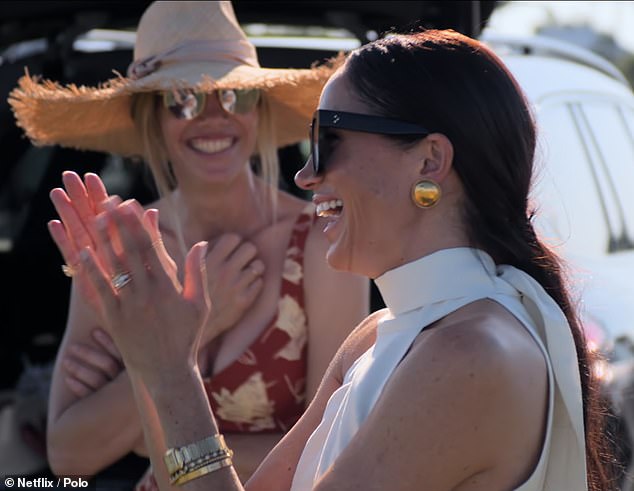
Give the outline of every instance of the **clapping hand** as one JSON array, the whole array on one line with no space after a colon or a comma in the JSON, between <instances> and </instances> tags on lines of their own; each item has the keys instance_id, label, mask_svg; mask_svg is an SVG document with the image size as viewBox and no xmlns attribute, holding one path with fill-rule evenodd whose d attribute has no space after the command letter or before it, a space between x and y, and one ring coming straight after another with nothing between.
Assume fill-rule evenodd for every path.
<instances>
[{"instance_id":1,"label":"clapping hand","mask_svg":"<svg viewBox=\"0 0 634 491\"><path fill-rule=\"evenodd\" d=\"M61 220L51 220L48 224L49 231L60 251L65 261L63 268L65 275L77 278L80 285L80 290L91 304L94 304L95 295L83 280L83 275L79 274L79 251L86 247L95 248L95 221L98 214L105 210L108 205L114 206L122 200L117 196L109 197L101 179L95 174L85 174L85 183L75 172L67 171L62 174L65 189L56 188L51 191L50 197Z\"/></svg>"},{"instance_id":2,"label":"clapping hand","mask_svg":"<svg viewBox=\"0 0 634 491\"><path fill-rule=\"evenodd\" d=\"M67 171L62 174L65 189L56 188L51 191L50 197L61 220L51 220L48 224L49 231L65 260L64 271L67 275L77 279L80 285L80 290L91 304L95 305L95 292L91 290L90 284L85 282L84 277L79 266L79 252L86 247L97 250L97 228L98 217L104 212L112 209L121 203L121 199L115 195L109 196L102 181L96 174L88 173L84 176L84 182L75 172ZM147 215L159 243L160 235L158 229L158 213L155 209ZM111 231L109 239L116 252L120 254L122 250L121 240L116 231ZM165 260L171 262L170 269L174 263L171 258L166 254Z\"/></svg>"},{"instance_id":3,"label":"clapping hand","mask_svg":"<svg viewBox=\"0 0 634 491\"><path fill-rule=\"evenodd\" d=\"M199 242L191 248L185 260L183 283L179 281L175 265L164 248L158 231L156 210L144 211L136 201L130 200L102 213L96 223L95 248L85 246L80 253L80 267L94 292L100 311L128 369L136 371L151 386L162 383L166 374L177 374L181 368L195 366L202 333L210 311L210 305L205 264L206 242ZM112 236L120 237L122 250L117 252Z\"/></svg>"}]
</instances>

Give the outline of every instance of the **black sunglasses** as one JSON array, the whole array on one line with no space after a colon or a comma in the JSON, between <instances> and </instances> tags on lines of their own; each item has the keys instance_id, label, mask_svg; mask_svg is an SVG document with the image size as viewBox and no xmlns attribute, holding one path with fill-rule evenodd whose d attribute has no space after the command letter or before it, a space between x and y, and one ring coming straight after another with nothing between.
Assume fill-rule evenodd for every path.
<instances>
[{"instance_id":1,"label":"black sunglasses","mask_svg":"<svg viewBox=\"0 0 634 491\"><path fill-rule=\"evenodd\" d=\"M422 137L429 135L431 132L422 126L415 124L387 118L379 116L327 110L317 110L314 114L310 130L311 151L313 170L315 176L322 172L331 153L332 149L326 133L321 131L322 128L332 128L388 135L418 135Z\"/></svg>"},{"instance_id":2,"label":"black sunglasses","mask_svg":"<svg viewBox=\"0 0 634 491\"><path fill-rule=\"evenodd\" d=\"M192 120L201 114L205 108L207 98L209 94L191 89L174 89L162 92L163 104L177 119ZM230 114L245 114L255 109L260 99L260 93L259 89L219 89L214 92L223 110Z\"/></svg>"}]
</instances>

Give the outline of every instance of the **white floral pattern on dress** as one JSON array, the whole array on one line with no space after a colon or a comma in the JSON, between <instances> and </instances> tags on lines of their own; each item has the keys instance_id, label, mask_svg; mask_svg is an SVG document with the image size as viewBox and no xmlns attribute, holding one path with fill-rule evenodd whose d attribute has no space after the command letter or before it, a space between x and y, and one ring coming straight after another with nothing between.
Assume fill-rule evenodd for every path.
<instances>
[{"instance_id":1,"label":"white floral pattern on dress","mask_svg":"<svg viewBox=\"0 0 634 491\"><path fill-rule=\"evenodd\" d=\"M298 262L291 258L285 258L283 273L282 277L286 280L294 284L300 284L303 276L302 267Z\"/></svg>"},{"instance_id":2,"label":"white floral pattern on dress","mask_svg":"<svg viewBox=\"0 0 634 491\"><path fill-rule=\"evenodd\" d=\"M279 302L279 316L275 327L286 332L291 339L283 348L274 355L274 358L282 358L291 361L301 360L302 351L307 342L307 334L306 317L304 311L294 298L288 295L284 295Z\"/></svg>"},{"instance_id":3,"label":"white floral pattern on dress","mask_svg":"<svg viewBox=\"0 0 634 491\"><path fill-rule=\"evenodd\" d=\"M275 423L273 418L275 402L268 399L266 385L261 372L256 372L233 392L221 387L220 393L212 392L213 397L219 406L217 413L222 419L236 423L250 425L250 431L257 431L275 428Z\"/></svg>"},{"instance_id":4,"label":"white floral pattern on dress","mask_svg":"<svg viewBox=\"0 0 634 491\"><path fill-rule=\"evenodd\" d=\"M286 384L296 403L299 404L305 401L306 396L305 391L306 382L306 378L302 378L297 380L294 384L285 373L284 378Z\"/></svg>"}]
</instances>

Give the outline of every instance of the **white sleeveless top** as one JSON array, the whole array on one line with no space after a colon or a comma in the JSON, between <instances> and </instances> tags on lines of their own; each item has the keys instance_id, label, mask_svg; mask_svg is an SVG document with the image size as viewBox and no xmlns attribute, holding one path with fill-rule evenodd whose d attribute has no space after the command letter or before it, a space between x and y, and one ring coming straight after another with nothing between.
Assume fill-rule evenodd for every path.
<instances>
[{"instance_id":1,"label":"white sleeveless top","mask_svg":"<svg viewBox=\"0 0 634 491\"><path fill-rule=\"evenodd\" d=\"M453 248L437 252L387 272L375 280L390 313L378 323L376 343L355 361L346 374L342 386L331 395L324 412L323 419L306 443L293 479L291 491L310 491L354 436L372 409L392 373L422 329L463 306L479 299L492 299L505 307L525 326L541 349L548 364L549 398L546 433L540 458L531 476L515 491L587 491L585 447L581 390L575 346L566 318L555 302L532 277L516 268L506 265L496 267L490 256L482 251L469 248Z\"/></svg>"}]
</instances>

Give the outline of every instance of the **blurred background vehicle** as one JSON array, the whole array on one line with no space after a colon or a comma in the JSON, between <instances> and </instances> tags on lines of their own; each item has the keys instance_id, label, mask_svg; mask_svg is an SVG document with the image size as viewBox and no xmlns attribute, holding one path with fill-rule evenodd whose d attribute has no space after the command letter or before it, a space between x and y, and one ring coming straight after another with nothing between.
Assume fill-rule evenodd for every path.
<instances>
[{"instance_id":1,"label":"blurred background vehicle","mask_svg":"<svg viewBox=\"0 0 634 491\"><path fill-rule=\"evenodd\" d=\"M608 50L596 52L561 40L561 30L550 28L558 37L501 34L498 18L511 19L507 12L514 2L474 1L423 1L361 2L352 1L260 2L235 0L236 15L257 48L263 67L304 67L367 42L387 32L401 32L422 27L451 28L486 41L502 57L525 90L535 111L539 130L538 170L533 196L537 209L536 226L567 262L590 346L604 356L604 361L595 366L607 398L617 415L608 430L613 434L618 458L628 465L634 440L634 282L634 193L628 192L634 183L634 93L626 77L628 62L617 67L606 58ZM61 258L48 234L45 222L56 216L47 193L60 184L62 170L100 173L110 192L146 203L155 198L155 189L142 164L110 155L52 147L34 148L15 125L5 97L28 66L30 73L67 83L94 85L113 77L112 69L124 74L131 59L135 26L149 1L112 2L67 1L63 2L3 2L0 7L0 144L4 151L0 169L0 266L5 278L1 292L0 317L3 326L0 347L0 474L37 474L49 473L44 452L45 415L50 367L64 331L70 282L60 271ZM102 488L125 489L145 470L145 461L131 455L96 477ZM308 144L280 148L281 186L302 197L291 178L308 154ZM376 288L372 290L372 307L384 306Z\"/></svg>"}]
</instances>

